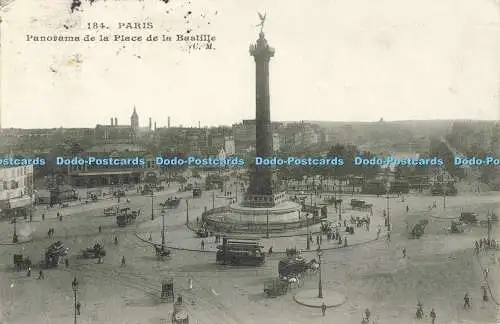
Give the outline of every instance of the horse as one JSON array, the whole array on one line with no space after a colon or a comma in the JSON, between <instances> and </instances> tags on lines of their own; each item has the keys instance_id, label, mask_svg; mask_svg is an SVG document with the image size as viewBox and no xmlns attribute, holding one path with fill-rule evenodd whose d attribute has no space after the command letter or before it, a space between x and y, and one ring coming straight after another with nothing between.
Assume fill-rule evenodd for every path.
<instances>
[{"instance_id":1,"label":"horse","mask_svg":"<svg viewBox=\"0 0 500 324\"><path fill-rule=\"evenodd\" d=\"M300 286L300 280L296 277L290 277L287 279L290 289L292 289L296 288Z\"/></svg>"}]
</instances>

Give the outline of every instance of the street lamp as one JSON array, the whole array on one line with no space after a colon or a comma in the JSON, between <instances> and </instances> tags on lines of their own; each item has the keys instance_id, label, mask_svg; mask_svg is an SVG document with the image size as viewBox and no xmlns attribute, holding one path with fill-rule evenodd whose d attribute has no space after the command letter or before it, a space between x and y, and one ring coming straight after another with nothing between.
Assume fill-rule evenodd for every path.
<instances>
[{"instance_id":1,"label":"street lamp","mask_svg":"<svg viewBox=\"0 0 500 324\"><path fill-rule=\"evenodd\" d=\"M190 224L189 223L189 201L190 200L186 199L186 225Z\"/></svg>"},{"instance_id":2,"label":"street lamp","mask_svg":"<svg viewBox=\"0 0 500 324\"><path fill-rule=\"evenodd\" d=\"M154 194L155 193L151 192L151 220L154 220Z\"/></svg>"},{"instance_id":3,"label":"street lamp","mask_svg":"<svg viewBox=\"0 0 500 324\"><path fill-rule=\"evenodd\" d=\"M77 322L77 295L79 284L77 280L76 282L76 277L75 279L72 283L72 288L74 295L74 324L78 323Z\"/></svg>"},{"instance_id":4,"label":"street lamp","mask_svg":"<svg viewBox=\"0 0 500 324\"><path fill-rule=\"evenodd\" d=\"M306 215L306 221L307 237L307 242L306 249L309 250L310 250L310 242L309 225L309 216L307 212Z\"/></svg>"},{"instance_id":5,"label":"street lamp","mask_svg":"<svg viewBox=\"0 0 500 324\"><path fill-rule=\"evenodd\" d=\"M323 294L322 277L322 271L321 273L322 267L322 259L321 261L322 253L321 248L322 247L318 246L317 253L319 265L318 288L318 298L323 298Z\"/></svg>"},{"instance_id":6,"label":"street lamp","mask_svg":"<svg viewBox=\"0 0 500 324\"><path fill-rule=\"evenodd\" d=\"M389 180L387 180L385 186L386 191L387 207L387 215L385 220L386 224L387 230L390 231L390 210L389 212L390 207L389 204L390 200L389 193L391 188L391 184Z\"/></svg>"},{"instance_id":7,"label":"street lamp","mask_svg":"<svg viewBox=\"0 0 500 324\"><path fill-rule=\"evenodd\" d=\"M14 227L14 231L12 241L14 244L18 243L18 238L16 225L17 221L17 220L14 216L13 223Z\"/></svg>"},{"instance_id":8,"label":"street lamp","mask_svg":"<svg viewBox=\"0 0 500 324\"><path fill-rule=\"evenodd\" d=\"M165 219L164 221L165 217L165 213L166 213L164 209L163 208L161 212L162 218L162 249L165 245Z\"/></svg>"},{"instance_id":9,"label":"street lamp","mask_svg":"<svg viewBox=\"0 0 500 324\"><path fill-rule=\"evenodd\" d=\"M269 208L266 213L266 237L269 238Z\"/></svg>"}]
</instances>

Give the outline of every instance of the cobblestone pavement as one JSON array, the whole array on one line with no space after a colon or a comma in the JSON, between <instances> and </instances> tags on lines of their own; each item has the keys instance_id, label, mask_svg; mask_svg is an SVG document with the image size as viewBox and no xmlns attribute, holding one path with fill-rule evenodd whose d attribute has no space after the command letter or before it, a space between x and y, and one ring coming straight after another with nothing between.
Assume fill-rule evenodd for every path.
<instances>
[{"instance_id":1,"label":"cobblestone pavement","mask_svg":"<svg viewBox=\"0 0 500 324\"><path fill-rule=\"evenodd\" d=\"M439 323L494 323L496 312L494 305L475 302L472 311L465 311L461 308L465 291L469 291L474 301L479 301L481 278L472 254L472 241L484 235L483 228L468 228L466 233L457 235L443 234L443 222L431 221L424 236L419 240L407 239L406 224L422 217L424 209L436 198L409 197L405 204L395 199L391 203L391 216L393 224L392 241L380 240L367 245L327 251L323 254L323 282L325 289L336 291L347 297L347 303L337 308L329 309L325 317L321 317L321 311L296 305L292 293L273 299L266 298L263 293L263 281L277 275L278 256L273 256L261 267L227 267L215 265L214 254L174 250L170 259L163 261L156 260L152 246L135 238L136 226L117 228L112 217L101 217L101 209L68 215L62 223L54 219L46 221L45 227L55 227L57 239L61 239L70 250L70 267L46 270L46 280L36 280L36 269L33 277L27 278L24 272L16 273L11 270L12 254L20 251L36 260L51 241L43 235L35 236L36 241L23 247L0 247L0 298L4 319L9 323L67 323L73 319L73 304L70 284L73 277L77 276L80 282L78 297L82 304L81 323L168 323L173 305L159 303L160 282L163 278L174 277L175 294L181 294L186 302L193 323L213 324L234 323L340 323L359 323L363 310L368 307L379 323L390 324L413 323L417 300L422 300L427 314L432 306L437 310ZM103 264L78 258L78 252L97 241L103 243L108 251ZM151 202L150 196L131 197L131 209L140 208L145 212L138 222L140 231L149 229ZM173 228L182 227L185 221L185 205L181 204L177 213L170 214L166 226ZM204 192L202 199L190 199L190 214L195 215L211 202L210 192ZM465 207L476 208L464 196L447 200L450 215ZM363 198L375 204L377 217L386 204L386 198ZM310 275L304 281L304 289L317 289L317 275ZM154 206L156 228L160 222L159 209ZM115 234L119 241L118 247L111 244ZM126 259L126 265L120 268L120 260L123 255ZM408 257L403 259L401 250L405 246ZM490 201L476 201L478 208ZM404 213L406 203L410 206L411 213ZM189 289L188 278L193 278L193 288ZM101 223L104 231L98 234L97 227ZM189 192L183 197L189 199Z\"/></svg>"}]
</instances>

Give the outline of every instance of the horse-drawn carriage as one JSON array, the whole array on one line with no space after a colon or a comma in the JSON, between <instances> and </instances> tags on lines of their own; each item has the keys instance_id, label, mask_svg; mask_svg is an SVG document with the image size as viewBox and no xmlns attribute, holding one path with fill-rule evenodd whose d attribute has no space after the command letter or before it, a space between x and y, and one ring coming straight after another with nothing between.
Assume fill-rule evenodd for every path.
<instances>
[{"instance_id":1,"label":"horse-drawn carriage","mask_svg":"<svg viewBox=\"0 0 500 324\"><path fill-rule=\"evenodd\" d=\"M107 254L104 248L101 244L97 243L91 247L86 249L81 252L81 257L85 259L94 259L98 258L103 257Z\"/></svg>"},{"instance_id":2,"label":"horse-drawn carriage","mask_svg":"<svg viewBox=\"0 0 500 324\"><path fill-rule=\"evenodd\" d=\"M200 238L205 238L209 237L209 232L206 227L201 227L196 230L196 236Z\"/></svg>"},{"instance_id":3,"label":"horse-drawn carriage","mask_svg":"<svg viewBox=\"0 0 500 324\"><path fill-rule=\"evenodd\" d=\"M173 302L174 300L173 280L173 278L168 278L170 279L166 279L162 280L161 287L161 298L162 302Z\"/></svg>"},{"instance_id":4,"label":"horse-drawn carriage","mask_svg":"<svg viewBox=\"0 0 500 324\"><path fill-rule=\"evenodd\" d=\"M462 212L459 218L459 221L465 224L477 224L478 222L477 216L478 217L477 213L473 212Z\"/></svg>"},{"instance_id":5,"label":"horse-drawn carriage","mask_svg":"<svg viewBox=\"0 0 500 324\"><path fill-rule=\"evenodd\" d=\"M278 272L280 278L285 278L294 277L300 275L304 273L308 270L311 269L311 265L313 261L308 261L302 256L300 254L296 249L286 249L286 254L287 256L283 259L279 261L278 266Z\"/></svg>"},{"instance_id":6,"label":"horse-drawn carriage","mask_svg":"<svg viewBox=\"0 0 500 324\"><path fill-rule=\"evenodd\" d=\"M104 211L104 215L107 216L114 216L118 214L119 212L119 207L117 206L110 206L112 207L105 208Z\"/></svg>"},{"instance_id":7,"label":"horse-drawn carriage","mask_svg":"<svg viewBox=\"0 0 500 324\"><path fill-rule=\"evenodd\" d=\"M49 246L46 251L45 254L45 258L43 266L46 268L53 268L58 266L61 262L66 255L67 257L67 249L66 249L61 241L57 241Z\"/></svg>"},{"instance_id":8,"label":"horse-drawn carriage","mask_svg":"<svg viewBox=\"0 0 500 324\"><path fill-rule=\"evenodd\" d=\"M351 200L350 204L353 210L357 210L366 211L371 209L373 205L371 204L367 204L364 200L352 199Z\"/></svg>"},{"instance_id":9,"label":"horse-drawn carriage","mask_svg":"<svg viewBox=\"0 0 500 324\"><path fill-rule=\"evenodd\" d=\"M13 263L16 270L17 271L26 270L32 266L32 264L31 260L27 257L25 257L21 254L14 254L13 259Z\"/></svg>"},{"instance_id":10,"label":"horse-drawn carriage","mask_svg":"<svg viewBox=\"0 0 500 324\"><path fill-rule=\"evenodd\" d=\"M426 227L428 223L428 220L422 220L418 223L413 225L413 226L409 234L409 238L419 239L424 233Z\"/></svg>"},{"instance_id":11,"label":"horse-drawn carriage","mask_svg":"<svg viewBox=\"0 0 500 324\"><path fill-rule=\"evenodd\" d=\"M264 283L264 294L265 292L268 297L275 297L279 296L284 295L288 292L290 284L289 284L288 280L280 278L274 278L269 280Z\"/></svg>"},{"instance_id":12,"label":"horse-drawn carriage","mask_svg":"<svg viewBox=\"0 0 500 324\"><path fill-rule=\"evenodd\" d=\"M181 296L179 296L174 304L174 310L172 316L172 323L177 324L189 324L189 316L185 307Z\"/></svg>"},{"instance_id":13,"label":"horse-drawn carriage","mask_svg":"<svg viewBox=\"0 0 500 324\"><path fill-rule=\"evenodd\" d=\"M173 209L177 208L180 204L181 198L173 197L175 198L169 197L164 203L160 203L160 206L163 207L171 209Z\"/></svg>"},{"instance_id":14,"label":"horse-drawn carriage","mask_svg":"<svg viewBox=\"0 0 500 324\"><path fill-rule=\"evenodd\" d=\"M155 252L155 253L158 258L169 257L171 253L172 252L163 245L161 244L154 244Z\"/></svg>"},{"instance_id":15,"label":"horse-drawn carriage","mask_svg":"<svg viewBox=\"0 0 500 324\"><path fill-rule=\"evenodd\" d=\"M450 232L454 234L459 233L464 233L464 229L463 224L462 222L452 221L450 227Z\"/></svg>"}]
</instances>

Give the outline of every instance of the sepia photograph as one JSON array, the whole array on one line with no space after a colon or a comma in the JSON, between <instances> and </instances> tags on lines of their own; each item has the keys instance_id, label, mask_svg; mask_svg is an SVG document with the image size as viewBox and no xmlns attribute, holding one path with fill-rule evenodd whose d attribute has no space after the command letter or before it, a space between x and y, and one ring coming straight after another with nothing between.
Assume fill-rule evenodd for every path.
<instances>
[{"instance_id":1,"label":"sepia photograph","mask_svg":"<svg viewBox=\"0 0 500 324\"><path fill-rule=\"evenodd\" d=\"M500 324L500 225L500 0L335 0L331 1L145 0L0 0L0 324L168 324L413 324Z\"/></svg>"}]
</instances>

